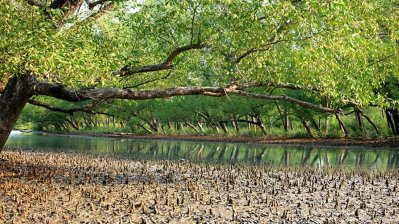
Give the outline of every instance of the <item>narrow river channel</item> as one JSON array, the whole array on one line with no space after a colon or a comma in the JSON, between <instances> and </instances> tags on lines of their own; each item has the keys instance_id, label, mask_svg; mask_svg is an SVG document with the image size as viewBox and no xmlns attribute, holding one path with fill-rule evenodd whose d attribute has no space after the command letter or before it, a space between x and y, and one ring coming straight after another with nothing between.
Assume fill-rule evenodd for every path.
<instances>
[{"instance_id":1,"label":"narrow river channel","mask_svg":"<svg viewBox=\"0 0 399 224\"><path fill-rule=\"evenodd\" d=\"M101 156L109 156L126 159L137 160L186 160L197 163L242 164L249 164L269 166L292 166L299 167L303 166L320 167L331 167L362 168L380 170L395 169L399 169L399 151L391 148L375 148L339 146L340 147L314 146L270 145L234 143L196 142L192 141L132 139L61 135L41 133L37 132L25 133L13 131L7 143L7 147L18 148L22 150L34 150L58 152L68 152L88 154L95 154Z\"/></svg>"}]
</instances>

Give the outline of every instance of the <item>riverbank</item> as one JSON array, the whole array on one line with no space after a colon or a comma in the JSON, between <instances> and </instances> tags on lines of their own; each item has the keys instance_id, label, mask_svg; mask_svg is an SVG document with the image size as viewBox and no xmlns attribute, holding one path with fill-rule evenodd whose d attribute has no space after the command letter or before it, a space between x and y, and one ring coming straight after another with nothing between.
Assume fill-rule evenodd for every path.
<instances>
[{"instance_id":1,"label":"riverbank","mask_svg":"<svg viewBox=\"0 0 399 224\"><path fill-rule=\"evenodd\" d=\"M64 135L77 135L84 136L103 137L118 138L141 139L175 140L192 141L222 142L233 143L269 144L301 145L316 146L354 146L377 147L399 148L399 137L371 138L300 138L278 137L269 136L265 137L250 137L228 136L218 136L196 135L164 135L160 134L146 135L139 135L127 133L99 133L77 132L66 133L54 132L44 132L44 133Z\"/></svg>"},{"instance_id":2,"label":"riverbank","mask_svg":"<svg viewBox=\"0 0 399 224\"><path fill-rule=\"evenodd\" d=\"M380 223L397 223L399 219L399 171L391 171L382 173L362 170L346 170L334 169L318 170L310 168L270 168L262 166L215 166L196 164L186 162L150 161L135 161L74 154L29 152L23 151L5 151L0 154L0 222L11 223L69 223L86 222L119 223L274 223L282 221L293 222L339 223L344 221L351 223L367 222Z\"/></svg>"}]
</instances>

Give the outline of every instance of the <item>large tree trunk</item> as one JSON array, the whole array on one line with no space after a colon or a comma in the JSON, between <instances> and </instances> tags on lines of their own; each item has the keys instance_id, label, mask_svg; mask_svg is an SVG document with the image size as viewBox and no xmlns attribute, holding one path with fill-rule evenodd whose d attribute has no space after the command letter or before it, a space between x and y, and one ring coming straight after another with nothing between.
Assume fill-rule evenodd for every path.
<instances>
[{"instance_id":1,"label":"large tree trunk","mask_svg":"<svg viewBox=\"0 0 399 224\"><path fill-rule=\"evenodd\" d=\"M7 84L3 92L0 96L0 151L2 150L9 136L11 131L24 107L32 95L32 91L31 88L32 84L29 76L23 75L19 76L16 76L10 79Z\"/></svg>"}]
</instances>

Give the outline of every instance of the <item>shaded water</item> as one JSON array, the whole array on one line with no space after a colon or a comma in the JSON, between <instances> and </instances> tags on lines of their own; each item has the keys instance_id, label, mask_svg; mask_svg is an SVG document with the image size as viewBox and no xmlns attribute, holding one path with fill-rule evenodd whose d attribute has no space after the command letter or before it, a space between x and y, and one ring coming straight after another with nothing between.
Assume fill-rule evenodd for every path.
<instances>
[{"instance_id":1,"label":"shaded water","mask_svg":"<svg viewBox=\"0 0 399 224\"><path fill-rule=\"evenodd\" d=\"M228 164L232 163L249 164L256 164L270 166L298 166L331 167L366 168L382 170L389 169L399 169L399 151L394 149L369 148L365 147L337 147L313 146L268 145L235 143L200 142L171 140L152 140L111 138L78 136L69 136L38 133L30 133L12 132L12 133L6 145L12 147L35 149L42 151L72 152L96 154L136 160L140 159L151 160L186 160L203 163L217 163Z\"/></svg>"}]
</instances>

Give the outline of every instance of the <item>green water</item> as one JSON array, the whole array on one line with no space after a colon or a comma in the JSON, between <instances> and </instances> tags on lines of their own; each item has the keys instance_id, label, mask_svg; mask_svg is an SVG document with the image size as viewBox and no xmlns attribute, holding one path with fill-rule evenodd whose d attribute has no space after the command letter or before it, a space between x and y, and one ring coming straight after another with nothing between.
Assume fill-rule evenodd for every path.
<instances>
[{"instance_id":1,"label":"green water","mask_svg":"<svg viewBox=\"0 0 399 224\"><path fill-rule=\"evenodd\" d=\"M399 169L399 149L390 149L355 147L298 146L280 145L267 145L232 143L196 142L190 141L126 139L77 136L68 136L39 133L27 133L13 132L7 143L7 147L17 147L22 149L58 152L73 152L93 154L136 160L188 160L194 162L204 163L241 164L256 164L268 166L299 166L360 168L383 170L390 169Z\"/></svg>"}]
</instances>

